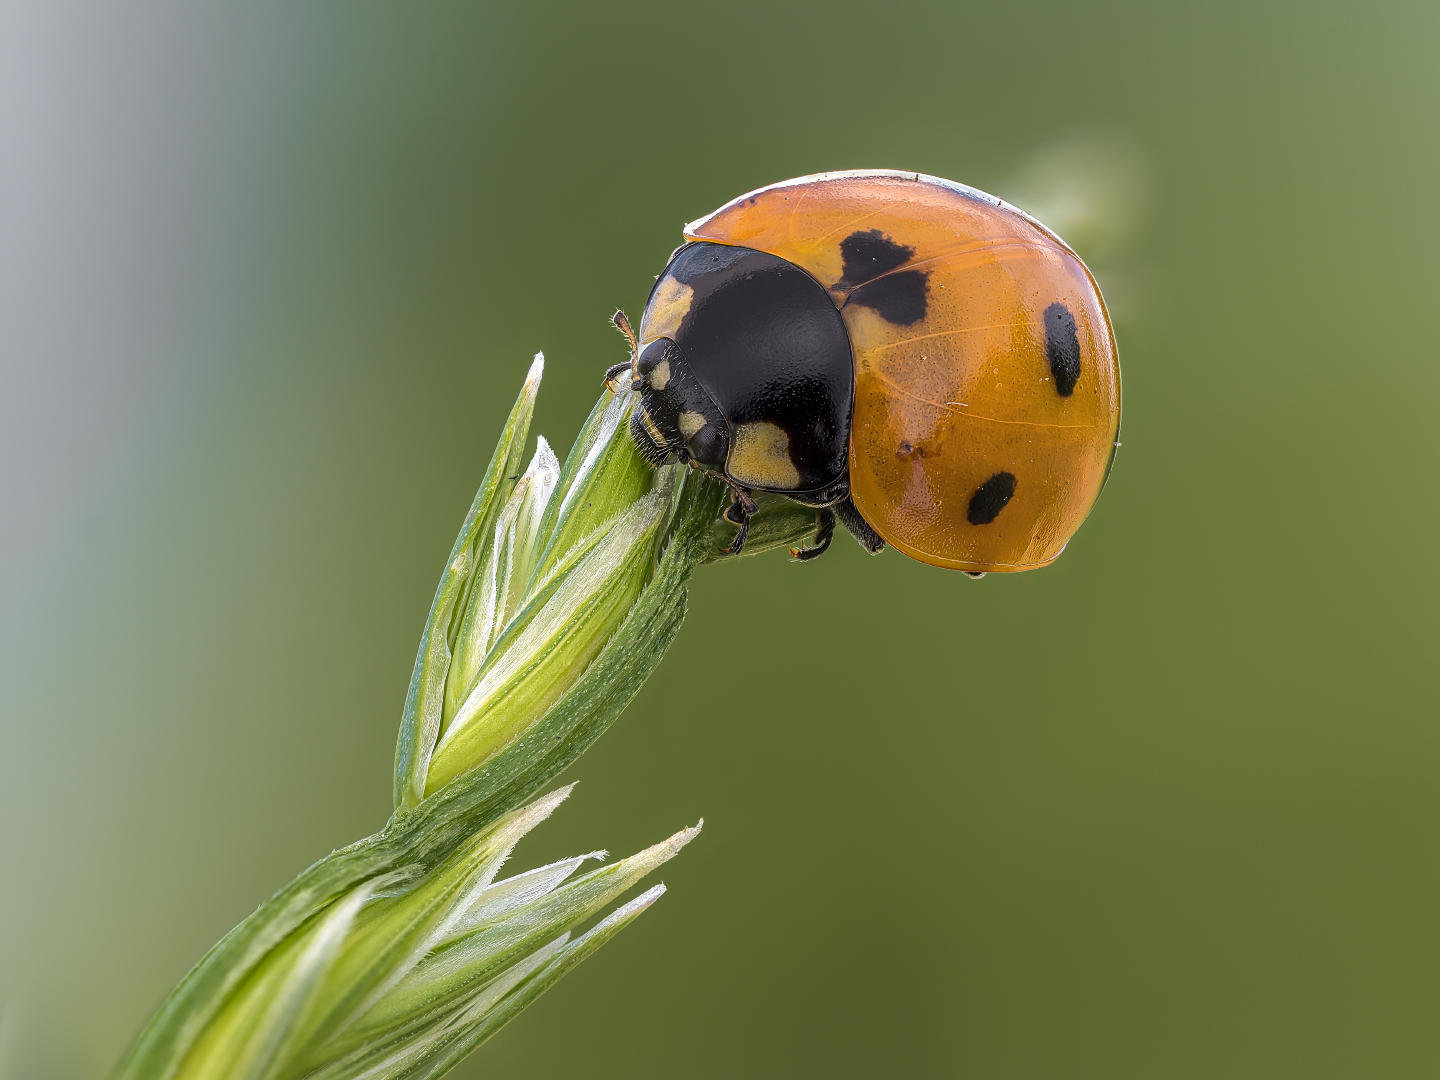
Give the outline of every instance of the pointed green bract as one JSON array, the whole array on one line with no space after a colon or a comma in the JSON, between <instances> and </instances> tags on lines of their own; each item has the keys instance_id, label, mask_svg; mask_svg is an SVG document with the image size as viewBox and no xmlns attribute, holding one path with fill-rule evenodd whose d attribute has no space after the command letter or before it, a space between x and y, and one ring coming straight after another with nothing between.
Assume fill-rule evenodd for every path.
<instances>
[{"instance_id":1,"label":"pointed green bract","mask_svg":"<svg viewBox=\"0 0 1440 1080\"><path fill-rule=\"evenodd\" d=\"M478 674L475 684L433 753L427 791L433 791L485 761L511 741L516 740L570 688L623 621L649 577L657 538L668 503L669 490L653 492L630 506L567 572L549 582L498 640Z\"/></svg>"},{"instance_id":2,"label":"pointed green bract","mask_svg":"<svg viewBox=\"0 0 1440 1080\"><path fill-rule=\"evenodd\" d=\"M603 907L677 853L700 831L698 827L681 831L664 842L610 866L591 872L566 885L505 905L482 924L431 952L370 1010L325 1049L339 1056L380 1040L388 1033L418 1027L425 1019L469 1001L566 930L596 915ZM475 902L484 903L484 893Z\"/></svg>"},{"instance_id":3,"label":"pointed green bract","mask_svg":"<svg viewBox=\"0 0 1440 1080\"><path fill-rule=\"evenodd\" d=\"M395 806L402 807L416 805L423 796L431 749L439 731L454 638L452 627L458 609L463 611L466 589L473 582L476 538L482 535L498 509L502 492L508 492L509 477L518 473L543 372L543 354L537 353L475 498L460 531L437 589L422 637L402 719L397 745L395 777Z\"/></svg>"},{"instance_id":4,"label":"pointed green bract","mask_svg":"<svg viewBox=\"0 0 1440 1080\"><path fill-rule=\"evenodd\" d=\"M203 1031L173 1073L184 1080L281 1080L313 1073L326 1076L398 1076L416 1060L436 1069L441 1051L498 1029L497 1017L514 1015L516 990L536 991L534 976L546 984L660 895L654 890L574 943L567 934L680 850L700 829L686 829L648 850L564 884L567 877L592 853L496 883L495 874L517 841L552 812L572 789L563 788L501 818L429 873L401 870L367 880L308 921L257 965ZM555 960L572 959L557 970Z\"/></svg>"},{"instance_id":5,"label":"pointed green bract","mask_svg":"<svg viewBox=\"0 0 1440 1080\"><path fill-rule=\"evenodd\" d=\"M331 967L318 991L312 1017L295 1046L301 1059L313 1055L377 1003L443 939L489 884L519 838L549 816L570 791L565 787L505 817L478 836L430 874L418 879L411 889L375 900L357 919L342 953Z\"/></svg>"},{"instance_id":6,"label":"pointed green bract","mask_svg":"<svg viewBox=\"0 0 1440 1080\"><path fill-rule=\"evenodd\" d=\"M539 526L559 475L559 466L548 444L541 435L533 461L518 482L486 535L477 538L477 555L474 565L478 580L469 588L465 612L458 630L446 686L440 733L444 732L462 703L496 637L516 613L532 576Z\"/></svg>"},{"instance_id":7,"label":"pointed green bract","mask_svg":"<svg viewBox=\"0 0 1440 1080\"><path fill-rule=\"evenodd\" d=\"M178 1075L184 1080L222 1075L240 1080L266 1080L280 1072L292 1054L319 996L319 987L341 951L361 906L376 892L399 875L383 875L359 885L313 920L304 932L292 935L266 958L207 1029L187 1058Z\"/></svg>"},{"instance_id":8,"label":"pointed green bract","mask_svg":"<svg viewBox=\"0 0 1440 1080\"><path fill-rule=\"evenodd\" d=\"M396 782L404 800L418 801L523 737L526 730L569 690L620 625L649 579L660 530L673 510L674 476L668 474L656 491L657 472L642 460L626 433L633 395L604 394L597 404L562 469L542 438L530 467L508 489L502 480L457 546L464 568L456 571L445 653L439 649L438 625L447 619L447 607L437 601L416 668L424 723L413 725L413 748L405 758L407 774ZM503 440L494 460L514 460L513 445ZM413 772L426 763L423 784Z\"/></svg>"},{"instance_id":9,"label":"pointed green bract","mask_svg":"<svg viewBox=\"0 0 1440 1080\"><path fill-rule=\"evenodd\" d=\"M307 1080L357 1080L382 1076L390 1080L417 1080L442 1076L564 975L647 909L666 891L658 884L612 913L573 943L565 934L482 989L470 1002L441 1012L383 1042L357 1050L308 1075Z\"/></svg>"},{"instance_id":10,"label":"pointed green bract","mask_svg":"<svg viewBox=\"0 0 1440 1080\"><path fill-rule=\"evenodd\" d=\"M552 571L584 538L628 508L656 483L656 472L637 452L626 431L633 406L632 394L604 394L597 403L568 456L555 493L539 528L543 549L537 558L537 579Z\"/></svg>"}]
</instances>

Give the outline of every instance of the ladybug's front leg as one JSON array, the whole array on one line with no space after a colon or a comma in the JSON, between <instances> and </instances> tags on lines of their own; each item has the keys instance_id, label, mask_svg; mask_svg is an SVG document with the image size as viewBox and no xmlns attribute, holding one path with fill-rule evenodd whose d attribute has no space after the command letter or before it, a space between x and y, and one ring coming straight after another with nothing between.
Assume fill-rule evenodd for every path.
<instances>
[{"instance_id":1,"label":"ladybug's front leg","mask_svg":"<svg viewBox=\"0 0 1440 1080\"><path fill-rule=\"evenodd\" d=\"M604 381L606 387L613 393L617 394L626 389L634 389L630 384L633 380L627 379L623 385L619 378L623 375L633 375L633 364L630 360L613 366L606 371Z\"/></svg>"},{"instance_id":2,"label":"ladybug's front leg","mask_svg":"<svg viewBox=\"0 0 1440 1080\"><path fill-rule=\"evenodd\" d=\"M726 479L725 481L734 494L734 501L723 515L725 520L738 527L738 533L721 554L736 555L740 553L747 537L750 518L758 512L758 505L746 489Z\"/></svg>"}]
</instances>

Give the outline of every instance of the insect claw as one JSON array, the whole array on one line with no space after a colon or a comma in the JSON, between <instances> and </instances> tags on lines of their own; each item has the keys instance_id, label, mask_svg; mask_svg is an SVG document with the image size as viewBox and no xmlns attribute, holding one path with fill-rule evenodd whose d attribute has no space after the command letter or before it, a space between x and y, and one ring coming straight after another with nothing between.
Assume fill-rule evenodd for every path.
<instances>
[{"instance_id":1,"label":"insect claw","mask_svg":"<svg viewBox=\"0 0 1440 1080\"><path fill-rule=\"evenodd\" d=\"M614 365L606 371L604 378L605 386L613 393L620 393L619 379L621 375L630 371L633 365L629 362Z\"/></svg>"}]
</instances>

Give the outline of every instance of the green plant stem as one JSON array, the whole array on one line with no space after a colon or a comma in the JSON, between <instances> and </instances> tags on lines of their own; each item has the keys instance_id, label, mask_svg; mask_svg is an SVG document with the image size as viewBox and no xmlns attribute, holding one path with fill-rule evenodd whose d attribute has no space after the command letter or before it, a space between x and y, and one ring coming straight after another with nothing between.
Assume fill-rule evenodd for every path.
<instances>
[{"instance_id":1,"label":"green plant stem","mask_svg":"<svg viewBox=\"0 0 1440 1080\"><path fill-rule=\"evenodd\" d=\"M162 1003L117 1069L116 1080L286 1080L303 1076L433 1077L439 1075L655 900L659 886L572 942L567 928L674 853L696 833L689 830L635 858L560 885L584 857L557 864L539 878L491 883L517 838L551 812L564 791L525 805L587 749L623 711L670 646L686 613L686 582L698 564L719 559L734 530L719 519L729 496L721 483L675 466L656 475L639 457L624 430L630 402L603 394L557 478L545 445L523 481L517 480L542 367L537 357L442 575L422 640L401 726L395 773L396 812L381 831L317 861L215 945ZM751 529L751 552L800 540L813 528L813 516L773 499ZM463 965L450 929L493 916L500 930L465 937Z\"/></svg>"}]
</instances>

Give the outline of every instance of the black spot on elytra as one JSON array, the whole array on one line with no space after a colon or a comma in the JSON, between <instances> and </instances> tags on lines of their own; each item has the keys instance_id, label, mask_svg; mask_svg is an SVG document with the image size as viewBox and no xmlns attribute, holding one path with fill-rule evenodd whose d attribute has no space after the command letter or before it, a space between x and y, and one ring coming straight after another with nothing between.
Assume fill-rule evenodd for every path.
<instances>
[{"instance_id":1,"label":"black spot on elytra","mask_svg":"<svg viewBox=\"0 0 1440 1080\"><path fill-rule=\"evenodd\" d=\"M838 285L845 288L854 288L902 266L914 256L915 248L899 244L878 229L854 232L840 242L843 261L843 275Z\"/></svg>"},{"instance_id":2,"label":"black spot on elytra","mask_svg":"<svg viewBox=\"0 0 1440 1080\"><path fill-rule=\"evenodd\" d=\"M1064 304L1058 302L1050 305L1043 313L1046 333L1046 350L1050 368L1058 393L1063 397L1071 397L1082 371L1080 349L1074 316Z\"/></svg>"},{"instance_id":3,"label":"black spot on elytra","mask_svg":"<svg viewBox=\"0 0 1440 1080\"><path fill-rule=\"evenodd\" d=\"M891 274L862 286L851 293L847 302L870 308L887 321L895 325L908 326L925 319L928 303L928 273L917 270L910 270Z\"/></svg>"},{"instance_id":4,"label":"black spot on elytra","mask_svg":"<svg viewBox=\"0 0 1440 1080\"><path fill-rule=\"evenodd\" d=\"M971 525L984 525L993 522L1014 495L1016 484L1016 477L1008 472L1001 472L992 476L979 487L968 502L967 519Z\"/></svg>"},{"instance_id":5,"label":"black spot on elytra","mask_svg":"<svg viewBox=\"0 0 1440 1080\"><path fill-rule=\"evenodd\" d=\"M917 270L894 272L915 256L915 248L898 243L878 229L853 232L840 243L844 271L837 287L853 290L847 302L870 308L887 321L897 325L909 325L924 319L928 303L928 273Z\"/></svg>"}]
</instances>

